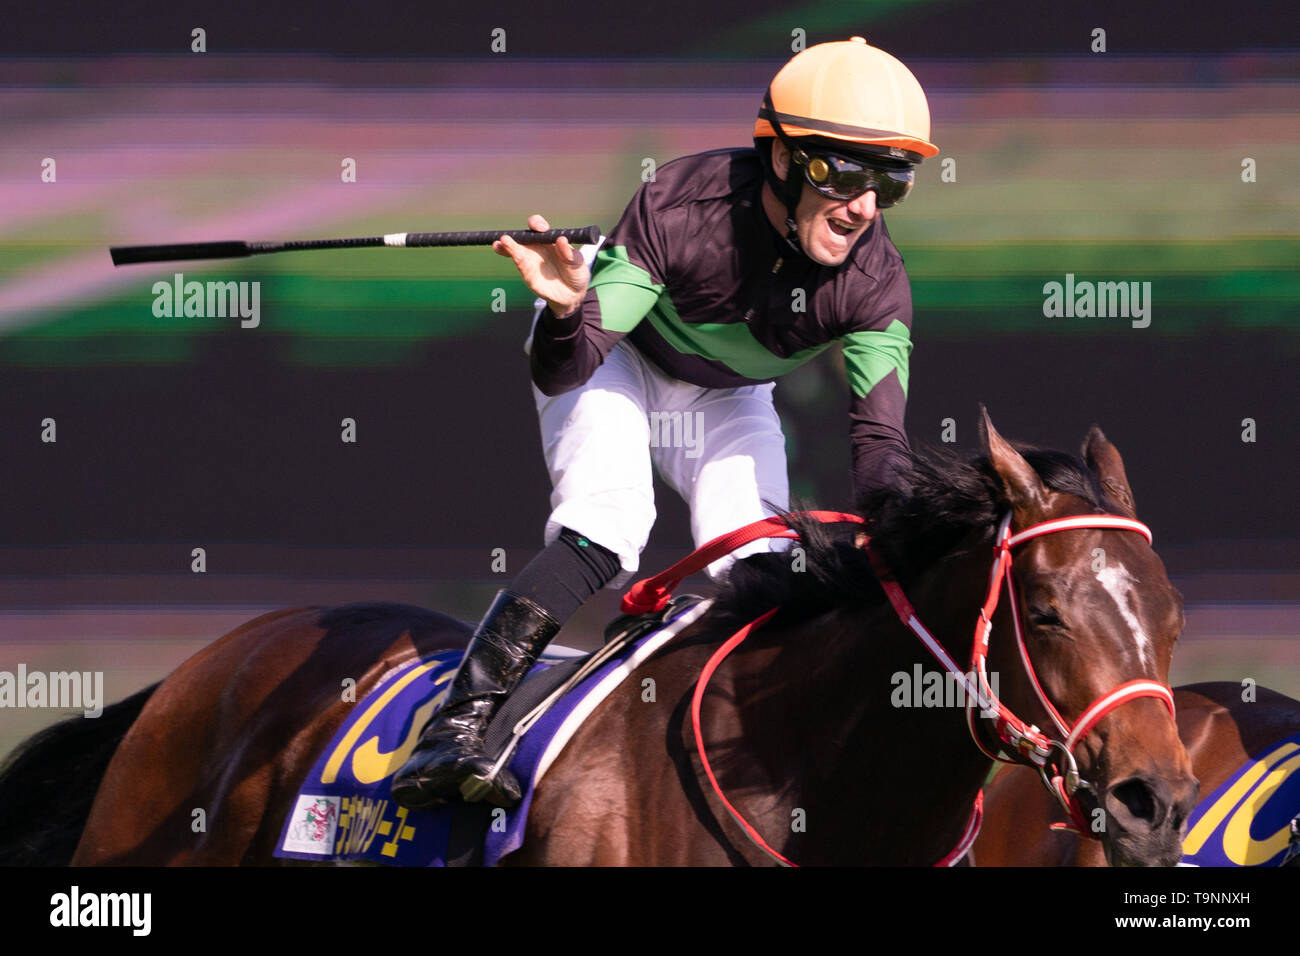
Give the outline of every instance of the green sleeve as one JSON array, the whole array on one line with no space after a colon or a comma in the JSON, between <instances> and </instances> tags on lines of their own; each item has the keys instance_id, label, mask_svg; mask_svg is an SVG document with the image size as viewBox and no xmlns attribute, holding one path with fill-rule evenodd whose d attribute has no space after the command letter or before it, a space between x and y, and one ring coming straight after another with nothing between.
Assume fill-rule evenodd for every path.
<instances>
[{"instance_id":1,"label":"green sleeve","mask_svg":"<svg viewBox=\"0 0 1300 956\"><path fill-rule=\"evenodd\" d=\"M845 366L852 393L858 397L865 397L892 371L896 372L905 397L907 393L909 358L912 348L909 328L896 318L883 330L853 332L843 337Z\"/></svg>"}]
</instances>

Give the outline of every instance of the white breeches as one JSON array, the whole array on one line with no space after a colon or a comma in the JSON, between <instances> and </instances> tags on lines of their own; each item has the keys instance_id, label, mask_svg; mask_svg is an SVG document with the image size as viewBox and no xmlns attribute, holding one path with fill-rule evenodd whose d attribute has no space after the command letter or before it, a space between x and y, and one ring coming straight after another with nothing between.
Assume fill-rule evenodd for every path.
<instances>
[{"instance_id":1,"label":"white breeches","mask_svg":"<svg viewBox=\"0 0 1300 956\"><path fill-rule=\"evenodd\" d=\"M784 435L772 399L774 383L716 390L669 378L623 338L584 386L551 398L534 388L543 448L552 484L551 511L545 530L545 542L550 545L565 526L618 554L623 571L606 586L619 589L632 579L656 517L651 464L690 507L692 536L697 547L717 536L788 508L788 485ZM707 566L712 579L722 577L736 558L762 551L787 549L789 539L760 539Z\"/></svg>"}]
</instances>

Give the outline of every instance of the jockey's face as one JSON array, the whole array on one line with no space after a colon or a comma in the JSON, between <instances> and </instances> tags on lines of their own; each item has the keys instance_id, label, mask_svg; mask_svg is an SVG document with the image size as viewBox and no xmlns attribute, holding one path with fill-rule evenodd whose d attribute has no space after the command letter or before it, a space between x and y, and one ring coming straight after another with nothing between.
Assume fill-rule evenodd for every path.
<instances>
[{"instance_id":1,"label":"jockey's face","mask_svg":"<svg viewBox=\"0 0 1300 956\"><path fill-rule=\"evenodd\" d=\"M802 248L812 260L822 265L835 266L843 263L854 245L878 215L875 191L869 191L850 201L838 200L821 195L805 181L796 213L796 233ZM763 201L770 221L782 236L786 234L786 209L766 182L763 188ZM783 178L791 173L789 153L778 139L773 145L773 160L775 172ZM803 175L797 167L793 174Z\"/></svg>"}]
</instances>

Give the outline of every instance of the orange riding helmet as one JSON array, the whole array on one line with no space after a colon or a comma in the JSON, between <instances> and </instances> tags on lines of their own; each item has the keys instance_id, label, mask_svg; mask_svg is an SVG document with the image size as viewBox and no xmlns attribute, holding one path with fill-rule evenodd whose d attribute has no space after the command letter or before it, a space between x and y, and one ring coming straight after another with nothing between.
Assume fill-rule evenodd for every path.
<instances>
[{"instance_id":1,"label":"orange riding helmet","mask_svg":"<svg viewBox=\"0 0 1300 956\"><path fill-rule=\"evenodd\" d=\"M770 138L777 137L794 153L800 144L828 147L888 167L907 168L938 154L939 148L930 141L930 115L925 93L913 74L899 60L856 36L848 40L817 44L797 54L778 72L768 88L754 126L755 146L769 182L787 206L791 235L804 177L792 175L780 180L772 170Z\"/></svg>"}]
</instances>

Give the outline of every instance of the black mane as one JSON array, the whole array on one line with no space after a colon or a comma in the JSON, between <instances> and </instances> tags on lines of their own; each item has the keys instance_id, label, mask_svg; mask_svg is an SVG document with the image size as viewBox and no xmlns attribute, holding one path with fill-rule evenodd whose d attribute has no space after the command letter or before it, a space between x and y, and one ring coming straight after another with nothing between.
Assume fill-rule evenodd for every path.
<instances>
[{"instance_id":1,"label":"black mane","mask_svg":"<svg viewBox=\"0 0 1300 956\"><path fill-rule=\"evenodd\" d=\"M855 536L864 529L903 586L977 530L982 532L975 540L980 547L989 546L996 526L1010 504L986 455L963 459L947 449L932 448L909 453L907 471L900 488L878 491L857 502L856 513L870 520L869 526L845 523L825 524L787 514L787 519L801 537L794 545L803 549L804 570L795 571L795 552L760 553L737 561L712 610L716 614L743 624L779 604L778 618L805 619L836 608L874 604L884 599L866 553L854 545ZM1050 489L1079 497L1100 511L1116 514L1120 509L1105 494L1097 475L1077 455L1015 443L1015 447Z\"/></svg>"}]
</instances>

